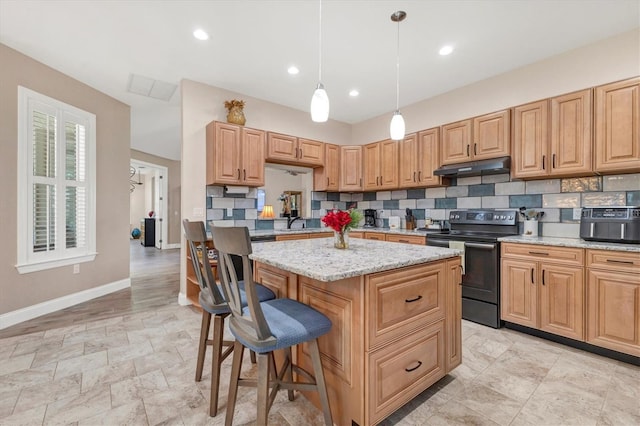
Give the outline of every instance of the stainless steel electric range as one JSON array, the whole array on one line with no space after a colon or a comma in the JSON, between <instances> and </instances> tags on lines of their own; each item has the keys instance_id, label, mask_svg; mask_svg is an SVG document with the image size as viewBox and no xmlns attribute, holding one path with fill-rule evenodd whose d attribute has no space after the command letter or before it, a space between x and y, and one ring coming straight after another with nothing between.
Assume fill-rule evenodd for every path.
<instances>
[{"instance_id":1,"label":"stainless steel electric range","mask_svg":"<svg viewBox=\"0 0 640 426\"><path fill-rule=\"evenodd\" d=\"M468 320L495 328L500 328L500 246L499 237L518 235L518 210L456 210L449 213L450 232L446 233L428 235L426 245L444 247L450 247L454 241L464 243L465 254L464 259L464 273L462 281L462 318Z\"/></svg>"}]
</instances>

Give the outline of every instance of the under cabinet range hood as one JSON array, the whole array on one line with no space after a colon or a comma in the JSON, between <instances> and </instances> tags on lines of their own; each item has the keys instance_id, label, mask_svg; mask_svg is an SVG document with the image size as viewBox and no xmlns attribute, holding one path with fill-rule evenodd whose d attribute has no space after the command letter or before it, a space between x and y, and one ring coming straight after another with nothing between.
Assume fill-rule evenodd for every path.
<instances>
[{"instance_id":1,"label":"under cabinet range hood","mask_svg":"<svg viewBox=\"0 0 640 426\"><path fill-rule=\"evenodd\" d=\"M500 158L481 160L443 166L433 172L436 175L446 177L463 177L508 173L510 172L510 157L500 157Z\"/></svg>"}]
</instances>

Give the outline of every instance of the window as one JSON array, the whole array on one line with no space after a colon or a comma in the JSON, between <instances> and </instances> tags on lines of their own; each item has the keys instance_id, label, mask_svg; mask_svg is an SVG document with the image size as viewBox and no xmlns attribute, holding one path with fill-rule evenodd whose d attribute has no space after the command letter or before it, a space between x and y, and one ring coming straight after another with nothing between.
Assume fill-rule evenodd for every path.
<instances>
[{"instance_id":1,"label":"window","mask_svg":"<svg viewBox=\"0 0 640 426\"><path fill-rule=\"evenodd\" d=\"M22 87L18 87L18 153L18 272L25 273L93 260L95 256L95 115Z\"/></svg>"}]
</instances>

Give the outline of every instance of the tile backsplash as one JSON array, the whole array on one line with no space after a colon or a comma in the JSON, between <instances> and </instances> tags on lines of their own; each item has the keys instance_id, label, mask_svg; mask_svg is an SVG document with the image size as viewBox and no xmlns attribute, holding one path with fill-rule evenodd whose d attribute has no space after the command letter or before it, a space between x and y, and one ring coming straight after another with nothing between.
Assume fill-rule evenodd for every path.
<instances>
[{"instance_id":1,"label":"tile backsplash","mask_svg":"<svg viewBox=\"0 0 640 426\"><path fill-rule=\"evenodd\" d=\"M633 174L524 181L511 181L508 174L460 178L447 187L357 193L311 192L311 216L302 221L297 221L294 226L321 227L320 218L331 208L345 209L352 206L362 209L375 209L386 227L390 216L404 217L406 207L412 210L419 227L424 226L425 218L441 221L447 220L450 210L457 209L490 208L501 209L525 207L537 209L546 212L541 221L540 235L577 238L579 234L579 219L574 219L574 210L586 206L619 206L640 204L640 174ZM246 226L250 229L278 229L286 227L286 219L258 220L257 201L257 191L254 187L246 194L227 194L221 186L207 186L207 221L219 226Z\"/></svg>"}]
</instances>

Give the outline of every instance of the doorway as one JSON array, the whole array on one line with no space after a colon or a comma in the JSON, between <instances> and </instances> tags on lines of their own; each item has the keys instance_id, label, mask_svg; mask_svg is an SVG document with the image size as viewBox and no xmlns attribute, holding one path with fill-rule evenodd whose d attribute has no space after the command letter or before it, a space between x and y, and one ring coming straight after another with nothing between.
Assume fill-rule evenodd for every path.
<instances>
[{"instance_id":1,"label":"doorway","mask_svg":"<svg viewBox=\"0 0 640 426\"><path fill-rule=\"evenodd\" d=\"M168 239L167 207L168 180L168 171L167 167L138 160L130 159L130 234L134 228L142 229L141 224L145 218L155 218L155 224L153 245L158 249L167 249Z\"/></svg>"}]
</instances>

